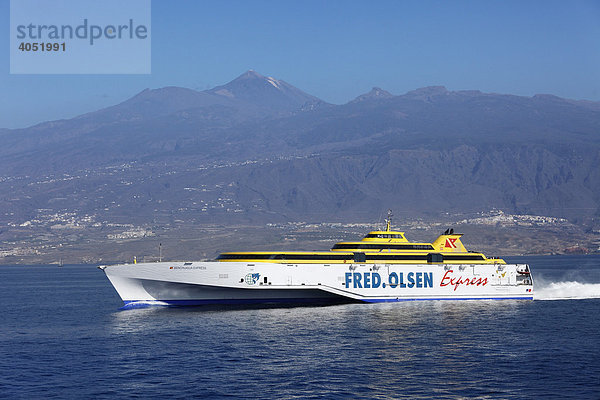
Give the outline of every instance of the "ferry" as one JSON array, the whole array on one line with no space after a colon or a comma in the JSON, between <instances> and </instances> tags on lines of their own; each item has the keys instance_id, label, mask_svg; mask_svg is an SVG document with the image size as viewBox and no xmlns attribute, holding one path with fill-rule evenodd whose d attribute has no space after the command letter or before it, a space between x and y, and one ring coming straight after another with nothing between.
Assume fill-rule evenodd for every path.
<instances>
[{"instance_id":1,"label":"ferry","mask_svg":"<svg viewBox=\"0 0 600 400\"><path fill-rule=\"evenodd\" d=\"M391 215L389 213L384 230L369 232L362 240L336 243L329 251L262 251L224 252L212 261L155 262L100 266L116 290L126 306L168 305L175 306L218 304L285 303L394 302L424 300L480 300L533 299L533 279L528 264L508 264L500 258L488 258L484 254L467 250L461 241L461 235L449 228L432 243L408 242L404 232L391 230Z\"/></svg>"}]
</instances>

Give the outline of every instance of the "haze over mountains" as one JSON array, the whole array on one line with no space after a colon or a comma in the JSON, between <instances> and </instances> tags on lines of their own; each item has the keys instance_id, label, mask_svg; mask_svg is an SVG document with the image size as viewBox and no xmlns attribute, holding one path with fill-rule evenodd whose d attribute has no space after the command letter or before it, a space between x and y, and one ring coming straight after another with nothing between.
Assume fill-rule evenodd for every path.
<instances>
[{"instance_id":1,"label":"haze over mountains","mask_svg":"<svg viewBox=\"0 0 600 400\"><path fill-rule=\"evenodd\" d=\"M112 221L163 224L182 220L202 222L342 221L374 221L389 207L399 216L436 216L446 213L473 213L497 208L506 212L564 217L589 227L597 227L600 214L600 102L566 100L550 95L527 97L466 91L449 91L442 87L428 87L395 96L378 87L343 105L331 105L284 82L250 70L227 84L204 91L173 87L145 90L121 104L66 120L48 122L24 129L0 130L0 202L3 212L1 224L19 224L54 213L73 212L107 224Z\"/></svg>"}]
</instances>

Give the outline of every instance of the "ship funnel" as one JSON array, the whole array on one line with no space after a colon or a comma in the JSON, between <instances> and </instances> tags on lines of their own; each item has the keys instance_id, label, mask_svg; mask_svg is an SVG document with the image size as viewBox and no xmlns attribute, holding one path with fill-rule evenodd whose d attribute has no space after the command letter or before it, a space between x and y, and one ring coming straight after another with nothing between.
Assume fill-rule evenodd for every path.
<instances>
[{"instance_id":1,"label":"ship funnel","mask_svg":"<svg viewBox=\"0 0 600 400\"><path fill-rule=\"evenodd\" d=\"M445 252L467 252L466 248L465 248L460 239L463 234L454 234L452 229L445 232L436 239L433 243L433 245L436 251Z\"/></svg>"}]
</instances>

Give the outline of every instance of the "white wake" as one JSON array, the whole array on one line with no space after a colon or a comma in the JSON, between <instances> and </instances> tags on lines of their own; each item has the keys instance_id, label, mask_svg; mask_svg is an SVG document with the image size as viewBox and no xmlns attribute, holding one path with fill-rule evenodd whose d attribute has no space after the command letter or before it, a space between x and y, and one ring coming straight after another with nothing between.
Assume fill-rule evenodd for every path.
<instances>
[{"instance_id":1,"label":"white wake","mask_svg":"<svg viewBox=\"0 0 600 400\"><path fill-rule=\"evenodd\" d=\"M124 305L119 309L124 310L135 309L148 308L170 306L168 303L160 301L153 300L151 301L147 301L142 300L138 301L130 302Z\"/></svg>"},{"instance_id":2,"label":"white wake","mask_svg":"<svg viewBox=\"0 0 600 400\"><path fill-rule=\"evenodd\" d=\"M583 283L576 281L563 281L561 282L553 282L543 283L535 288L534 297L535 300L554 300L577 299L585 299L600 298L600 283Z\"/></svg>"}]
</instances>

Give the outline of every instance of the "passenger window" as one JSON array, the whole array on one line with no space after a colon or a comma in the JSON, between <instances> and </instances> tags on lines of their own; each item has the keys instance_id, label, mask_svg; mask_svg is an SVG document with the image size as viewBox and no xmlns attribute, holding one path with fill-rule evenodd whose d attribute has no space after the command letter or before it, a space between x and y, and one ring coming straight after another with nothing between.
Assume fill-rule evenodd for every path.
<instances>
[{"instance_id":1,"label":"passenger window","mask_svg":"<svg viewBox=\"0 0 600 400\"><path fill-rule=\"evenodd\" d=\"M443 255L438 253L429 253L427 256L427 262L430 263L443 263Z\"/></svg>"},{"instance_id":2,"label":"passenger window","mask_svg":"<svg viewBox=\"0 0 600 400\"><path fill-rule=\"evenodd\" d=\"M354 262L359 263L365 263L366 261L366 257L365 253L354 253Z\"/></svg>"}]
</instances>

